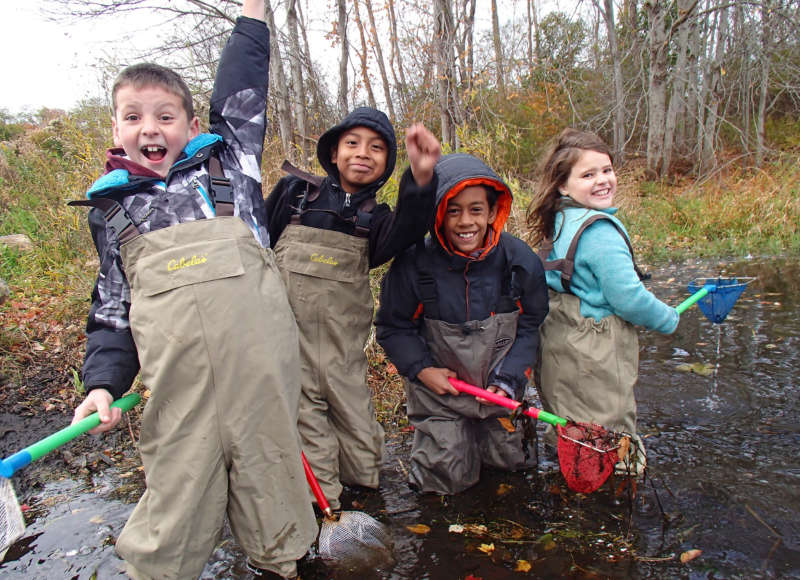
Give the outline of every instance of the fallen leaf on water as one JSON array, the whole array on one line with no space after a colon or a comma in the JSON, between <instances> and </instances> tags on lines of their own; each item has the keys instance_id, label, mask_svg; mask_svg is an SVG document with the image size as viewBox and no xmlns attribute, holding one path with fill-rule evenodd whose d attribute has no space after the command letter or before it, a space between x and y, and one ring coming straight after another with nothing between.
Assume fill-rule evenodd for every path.
<instances>
[{"instance_id":1,"label":"fallen leaf on water","mask_svg":"<svg viewBox=\"0 0 800 580\"><path fill-rule=\"evenodd\" d=\"M528 561L524 560L517 560L515 570L515 572L528 572L532 569L532 565Z\"/></svg>"},{"instance_id":2,"label":"fallen leaf on water","mask_svg":"<svg viewBox=\"0 0 800 580\"><path fill-rule=\"evenodd\" d=\"M470 533L476 535L484 535L488 533L488 529L487 526L480 524L464 524L464 528L465 532Z\"/></svg>"},{"instance_id":3,"label":"fallen leaf on water","mask_svg":"<svg viewBox=\"0 0 800 580\"><path fill-rule=\"evenodd\" d=\"M453 524L449 526L448 531L451 533L455 533L460 534L464 533L465 529L463 525L457 524Z\"/></svg>"},{"instance_id":4,"label":"fallen leaf on water","mask_svg":"<svg viewBox=\"0 0 800 580\"><path fill-rule=\"evenodd\" d=\"M407 529L413 533L420 535L424 535L430 532L431 528L424 524L416 524L412 525L406 526Z\"/></svg>"},{"instance_id":5,"label":"fallen leaf on water","mask_svg":"<svg viewBox=\"0 0 800 580\"><path fill-rule=\"evenodd\" d=\"M500 483L502 484L499 484L497 490L496 489L496 494L498 497L503 496L507 494L511 491L513 490L513 486L509 484L504 483Z\"/></svg>"},{"instance_id":6,"label":"fallen leaf on water","mask_svg":"<svg viewBox=\"0 0 800 580\"><path fill-rule=\"evenodd\" d=\"M505 430L513 434L516 430L511 420L507 417L500 417L496 420L498 420Z\"/></svg>"},{"instance_id":7,"label":"fallen leaf on water","mask_svg":"<svg viewBox=\"0 0 800 580\"><path fill-rule=\"evenodd\" d=\"M92 523L97 524L101 524L105 521L103 517L99 515L95 516L94 516L88 520Z\"/></svg>"},{"instance_id":8,"label":"fallen leaf on water","mask_svg":"<svg viewBox=\"0 0 800 580\"><path fill-rule=\"evenodd\" d=\"M680 559L681 563L686 563L694 559L702 554L702 550L696 549L693 549L686 551L681 554Z\"/></svg>"},{"instance_id":9,"label":"fallen leaf on water","mask_svg":"<svg viewBox=\"0 0 800 580\"><path fill-rule=\"evenodd\" d=\"M487 554L491 555L493 551L494 553L495 547L493 543L489 544L481 544L478 548L478 550Z\"/></svg>"},{"instance_id":10,"label":"fallen leaf on water","mask_svg":"<svg viewBox=\"0 0 800 580\"><path fill-rule=\"evenodd\" d=\"M687 365L687 363L677 365L675 370L682 372L691 372L697 374L701 376L709 376L713 374L714 370L711 366L704 363L699 362L695 362Z\"/></svg>"},{"instance_id":11,"label":"fallen leaf on water","mask_svg":"<svg viewBox=\"0 0 800 580\"><path fill-rule=\"evenodd\" d=\"M466 579L464 580L483 580L482 577L475 576L471 574L470 574L464 578Z\"/></svg>"}]
</instances>

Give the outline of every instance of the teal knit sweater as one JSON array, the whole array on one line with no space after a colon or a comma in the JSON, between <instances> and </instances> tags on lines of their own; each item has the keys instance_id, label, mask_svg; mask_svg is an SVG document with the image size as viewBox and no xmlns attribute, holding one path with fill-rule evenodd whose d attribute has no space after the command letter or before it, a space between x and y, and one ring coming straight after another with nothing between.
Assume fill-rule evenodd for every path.
<instances>
[{"instance_id":1,"label":"teal knit sweater","mask_svg":"<svg viewBox=\"0 0 800 580\"><path fill-rule=\"evenodd\" d=\"M675 331L680 317L675 309L662 302L647 290L636 274L628 245L614 226L606 220L599 220L587 228L582 235L577 247L574 272L570 284L570 291L580 299L582 316L599 321L613 314L633 324L668 334ZM555 230L559 235L547 260L559 259L565 257L572 238L584 220L601 211L578 207L567 207L556 213ZM547 285L555 291L564 292L559 271L546 271ZM602 212L613 216L618 209L611 208ZM622 226L617 217L611 218Z\"/></svg>"}]
</instances>

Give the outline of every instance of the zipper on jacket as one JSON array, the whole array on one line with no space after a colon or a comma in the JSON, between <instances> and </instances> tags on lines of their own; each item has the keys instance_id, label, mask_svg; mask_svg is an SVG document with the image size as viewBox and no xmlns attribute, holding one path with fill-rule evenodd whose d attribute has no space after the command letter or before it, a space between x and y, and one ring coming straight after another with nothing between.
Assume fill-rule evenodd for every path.
<instances>
[{"instance_id":1,"label":"zipper on jacket","mask_svg":"<svg viewBox=\"0 0 800 580\"><path fill-rule=\"evenodd\" d=\"M345 192L345 199L344 206L345 208L350 207L351 203L351 194L347 192Z\"/></svg>"},{"instance_id":2,"label":"zipper on jacket","mask_svg":"<svg viewBox=\"0 0 800 580\"><path fill-rule=\"evenodd\" d=\"M210 198L197 177L196 176L191 179L191 184L194 188L204 199L208 205L214 215L216 216L216 213L214 205L211 202Z\"/></svg>"}]
</instances>

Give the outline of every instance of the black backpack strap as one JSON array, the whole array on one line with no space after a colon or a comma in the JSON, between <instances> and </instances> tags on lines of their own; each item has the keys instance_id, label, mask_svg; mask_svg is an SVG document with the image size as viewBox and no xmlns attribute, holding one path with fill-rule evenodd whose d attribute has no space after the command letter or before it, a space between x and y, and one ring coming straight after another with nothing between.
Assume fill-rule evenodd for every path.
<instances>
[{"instance_id":1,"label":"black backpack strap","mask_svg":"<svg viewBox=\"0 0 800 580\"><path fill-rule=\"evenodd\" d=\"M603 214L595 214L583 222L572 239L565 258L549 261L545 260L554 246L552 239L545 239L537 253L542 260L545 270L553 270L560 271L562 286L566 292L571 292L570 287L571 278L574 272L575 260L579 239L587 227L600 220L607 220L615 227L622 237L629 249L635 271L640 280L648 280L651 276L642 272L636 263L634 252L629 239L617 222Z\"/></svg>"},{"instance_id":2,"label":"black backpack strap","mask_svg":"<svg viewBox=\"0 0 800 580\"><path fill-rule=\"evenodd\" d=\"M305 210L307 204L316 200L319 195L323 177L299 169L287 160L284 160L281 169L285 172L298 178L305 182L306 186L303 190L302 194L298 196L297 205L291 208L295 210L290 218L290 223L297 225L301 224L300 216Z\"/></svg>"},{"instance_id":3,"label":"black backpack strap","mask_svg":"<svg viewBox=\"0 0 800 580\"><path fill-rule=\"evenodd\" d=\"M370 225L373 214L372 213L377 205L375 198L371 197L362 202L356 213L355 220L355 228L354 235L358 237L368 237L370 230Z\"/></svg>"},{"instance_id":4,"label":"black backpack strap","mask_svg":"<svg viewBox=\"0 0 800 580\"><path fill-rule=\"evenodd\" d=\"M209 158L209 173L211 177L211 196L215 211L217 216L234 216L234 201L230 179L226 178L217 154L212 154Z\"/></svg>"},{"instance_id":5,"label":"black backpack strap","mask_svg":"<svg viewBox=\"0 0 800 580\"><path fill-rule=\"evenodd\" d=\"M425 242L422 240L416 244L416 256L417 278L420 296L423 307L423 313L426 318L437 320L440 318L438 302L438 297L435 279L431 270L427 253L425 250Z\"/></svg>"},{"instance_id":6,"label":"black backpack strap","mask_svg":"<svg viewBox=\"0 0 800 580\"><path fill-rule=\"evenodd\" d=\"M141 235L136 224L121 203L109 198L97 198L93 199L67 202L71 206L87 206L96 208L104 212L103 216L107 226L113 230L119 240L121 245Z\"/></svg>"}]
</instances>

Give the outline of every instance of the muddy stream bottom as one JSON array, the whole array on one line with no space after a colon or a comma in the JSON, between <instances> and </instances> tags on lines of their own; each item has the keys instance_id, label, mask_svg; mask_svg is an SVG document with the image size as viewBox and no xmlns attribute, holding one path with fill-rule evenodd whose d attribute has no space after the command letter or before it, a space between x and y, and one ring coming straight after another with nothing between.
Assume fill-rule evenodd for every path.
<instances>
[{"instance_id":1,"label":"muddy stream bottom","mask_svg":"<svg viewBox=\"0 0 800 580\"><path fill-rule=\"evenodd\" d=\"M728 262L693 261L655 269L650 287L662 299L674 305L686 297L686 283L699 276L756 276L723 324L712 325L696 307L686 312L673 336L640 331L639 429L648 451L647 477L637 482L613 477L596 493L585 495L569 491L559 471L557 458L539 442L539 469L523 473L484 472L480 484L453 498L416 494L405 483L412 434L387 425L387 451L379 492L347 489L343 498L345 509L364 511L389 526L394 542L391 561L374 561L359 569L328 566L311 552L299 565L303 580L335 578L396 579L619 578L800 578L800 429L797 379L800 369L800 261L777 259ZM143 474L124 427L110 438L85 438L79 454L71 443L13 478L28 525L24 537L11 547L0 567L0 579L81 579L124 578L123 565L112 547L143 488ZM0 450L4 456L68 423L68 418L14 417L3 411ZM204 569L202 578L249 578L241 551L227 532ZM89 468L68 471L63 466L83 459Z\"/></svg>"}]
</instances>

